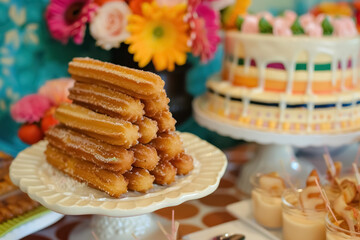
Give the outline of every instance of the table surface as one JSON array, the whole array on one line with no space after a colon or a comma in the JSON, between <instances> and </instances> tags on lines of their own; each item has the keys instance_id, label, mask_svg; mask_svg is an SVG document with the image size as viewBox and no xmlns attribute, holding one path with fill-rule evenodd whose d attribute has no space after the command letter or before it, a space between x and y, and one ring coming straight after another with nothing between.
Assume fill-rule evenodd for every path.
<instances>
[{"instance_id":1,"label":"table surface","mask_svg":"<svg viewBox=\"0 0 360 240\"><path fill-rule=\"evenodd\" d=\"M201 199L193 200L184 203L178 206L162 209L155 212L155 213L160 216L171 220L171 213L174 208L175 211L175 218L180 224L178 237L182 240L182 236L236 219L224 209L229 204L234 203L248 197L239 190L236 187L235 183L242 165L250 158L254 152L254 144L245 144L232 149L225 151L228 158L229 162L226 172L223 177L217 190L208 196ZM83 221L90 218L92 215L74 216L69 215L53 225L24 238L24 240L48 240L59 239L64 240L68 239L75 227Z\"/></svg>"}]
</instances>

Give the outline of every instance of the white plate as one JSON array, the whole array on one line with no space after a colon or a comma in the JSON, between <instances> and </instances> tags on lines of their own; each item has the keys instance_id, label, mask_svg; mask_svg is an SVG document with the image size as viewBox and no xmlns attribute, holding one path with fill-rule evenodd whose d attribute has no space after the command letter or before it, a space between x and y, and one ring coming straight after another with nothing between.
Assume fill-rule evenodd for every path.
<instances>
[{"instance_id":1,"label":"white plate","mask_svg":"<svg viewBox=\"0 0 360 240\"><path fill-rule=\"evenodd\" d=\"M28 148L19 154L12 163L10 167L10 176L13 183L17 185L33 199L39 202L44 206L54 211L69 215L96 214L118 217L124 217L138 215L148 213L166 207L178 205L186 201L203 197L215 191L225 171L227 164L226 157L222 151L212 145L192 134L188 133L180 133L181 138L186 152L194 158L194 168L188 175L181 177L177 177L176 182L168 186L155 186L150 192L143 194L132 192L125 194L120 198L113 198L103 192L96 190L78 182L54 169L46 162L44 152L47 142L43 141Z\"/></svg>"},{"instance_id":2,"label":"white plate","mask_svg":"<svg viewBox=\"0 0 360 240\"><path fill-rule=\"evenodd\" d=\"M214 237L217 236L221 235L225 233L236 234L234 233L242 234L245 236L245 240L267 240L271 239L269 238L261 232L257 231L257 229L253 228L246 223L241 221L242 220L237 220L215 226L204 230L187 235L182 238L185 240L213 240Z\"/></svg>"},{"instance_id":3,"label":"white plate","mask_svg":"<svg viewBox=\"0 0 360 240\"><path fill-rule=\"evenodd\" d=\"M20 239L47 227L60 220L63 216L62 214L57 213L50 211L46 213L35 219L25 223L18 227L14 229L10 232L0 238L0 240L9 240Z\"/></svg>"},{"instance_id":4,"label":"white plate","mask_svg":"<svg viewBox=\"0 0 360 240\"><path fill-rule=\"evenodd\" d=\"M236 217L240 219L248 224L271 240L281 240L282 238L282 233L281 229L277 230L270 230L265 228L258 224L254 218L252 210L252 206L251 199L247 199L236 203L231 204L226 207L227 211Z\"/></svg>"}]
</instances>

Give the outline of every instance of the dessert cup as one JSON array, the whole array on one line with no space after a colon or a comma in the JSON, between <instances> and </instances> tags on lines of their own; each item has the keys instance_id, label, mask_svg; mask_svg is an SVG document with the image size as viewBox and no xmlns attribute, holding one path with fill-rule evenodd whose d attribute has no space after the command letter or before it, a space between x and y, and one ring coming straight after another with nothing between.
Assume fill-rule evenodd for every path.
<instances>
[{"instance_id":1,"label":"dessert cup","mask_svg":"<svg viewBox=\"0 0 360 240\"><path fill-rule=\"evenodd\" d=\"M265 227L270 228L280 228L282 225L282 215L281 200L281 196L272 195L268 192L260 188L259 183L259 179L262 174L257 174L251 177L251 181L253 188L251 194L252 198L252 202L254 217L258 223Z\"/></svg>"},{"instance_id":2,"label":"dessert cup","mask_svg":"<svg viewBox=\"0 0 360 240\"><path fill-rule=\"evenodd\" d=\"M328 213L325 218L326 232L326 240L360 240L360 232L355 232L342 228L341 227L334 224L335 221L334 220L330 213Z\"/></svg>"},{"instance_id":3,"label":"dessert cup","mask_svg":"<svg viewBox=\"0 0 360 240\"><path fill-rule=\"evenodd\" d=\"M325 227L325 223L324 219L326 214L326 209L319 210L313 209L305 209L301 208L299 201L299 194L302 190L295 191L290 189L284 191L282 198L282 205L283 227L283 240L326 240Z\"/></svg>"}]
</instances>

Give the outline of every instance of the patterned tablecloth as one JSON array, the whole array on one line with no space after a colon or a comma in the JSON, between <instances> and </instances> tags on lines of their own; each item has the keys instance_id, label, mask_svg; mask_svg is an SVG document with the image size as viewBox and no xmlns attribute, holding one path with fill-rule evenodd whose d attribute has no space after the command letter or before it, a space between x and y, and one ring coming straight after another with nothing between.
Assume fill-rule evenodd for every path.
<instances>
[{"instance_id":1,"label":"patterned tablecloth","mask_svg":"<svg viewBox=\"0 0 360 240\"><path fill-rule=\"evenodd\" d=\"M236 219L226 211L225 207L229 204L239 201L247 197L246 195L236 188L235 183L242 164L246 162L253 155L254 145L247 144L224 152L228 155L229 163L226 172L222 179L218 188L215 192L204 198L186 202L178 206L162 209L155 212L158 215L166 218L171 219L171 213L173 208L175 211L175 218L180 223L179 232L179 239L188 234L194 232L214 226L223 223L234 220ZM51 226L24 238L24 240L52 240L57 239L64 240L68 239L70 235L77 225L86 220L91 218L91 215L77 216L69 216L64 217L62 220Z\"/></svg>"}]
</instances>

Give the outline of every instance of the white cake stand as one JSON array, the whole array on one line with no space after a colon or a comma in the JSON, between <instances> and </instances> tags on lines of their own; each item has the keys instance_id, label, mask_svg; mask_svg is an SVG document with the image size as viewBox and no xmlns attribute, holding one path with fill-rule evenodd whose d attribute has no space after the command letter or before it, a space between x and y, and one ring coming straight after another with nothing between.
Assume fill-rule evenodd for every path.
<instances>
[{"instance_id":1,"label":"white cake stand","mask_svg":"<svg viewBox=\"0 0 360 240\"><path fill-rule=\"evenodd\" d=\"M200 125L218 133L218 134L236 139L243 140L260 144L256 152L256 156L243 167L240 177L237 183L238 187L245 192L249 193L251 189L250 178L254 173L276 171L285 171L295 179L304 179L314 167L309 161L305 161L297 162L294 157L293 147L301 148L308 147L318 147L327 146L336 147L356 142L360 139L360 131L336 134L292 134L277 132L263 131L242 126L238 123L234 121L222 118L206 110L206 102L204 96L194 99L193 104L194 118Z\"/></svg>"},{"instance_id":2,"label":"white cake stand","mask_svg":"<svg viewBox=\"0 0 360 240\"><path fill-rule=\"evenodd\" d=\"M226 168L227 162L225 155L218 149L212 145L189 133L181 133L185 151L194 158L194 168L190 174L182 177L178 177L174 183L167 187L155 186L150 192L145 194L130 192L118 199L111 197L104 193L77 182L56 170L46 162L44 152L46 145L45 140L26 149L17 156L10 167L10 179L32 198L51 210L64 214L72 215L95 214L92 221L92 227L86 226L81 226L75 236L70 236L74 239L95 239L91 234L95 234L97 239L134 239L133 234L139 239L164 239L164 235L159 233L154 217L150 213L162 208L178 205L189 200L201 198L215 191Z\"/></svg>"}]
</instances>

